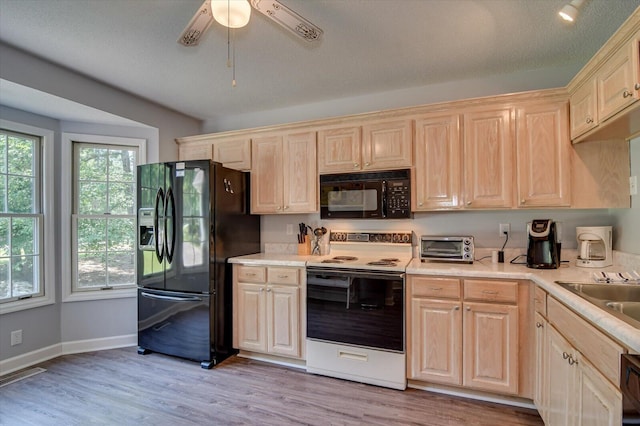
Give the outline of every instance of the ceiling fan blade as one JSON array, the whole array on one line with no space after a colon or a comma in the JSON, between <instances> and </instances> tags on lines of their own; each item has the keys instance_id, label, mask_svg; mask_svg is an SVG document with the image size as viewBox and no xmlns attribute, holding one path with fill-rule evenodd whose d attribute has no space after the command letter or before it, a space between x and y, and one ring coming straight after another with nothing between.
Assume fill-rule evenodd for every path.
<instances>
[{"instance_id":1,"label":"ceiling fan blade","mask_svg":"<svg viewBox=\"0 0 640 426\"><path fill-rule=\"evenodd\" d=\"M185 46L194 46L198 44L201 38L214 20L211 10L209 0L205 0L200 7L181 34L177 42Z\"/></svg>"},{"instance_id":2,"label":"ceiling fan blade","mask_svg":"<svg viewBox=\"0 0 640 426\"><path fill-rule=\"evenodd\" d=\"M321 29L286 6L276 0L251 0L251 4L254 9L262 13L277 23L303 39L310 42L318 40L323 33Z\"/></svg>"}]
</instances>

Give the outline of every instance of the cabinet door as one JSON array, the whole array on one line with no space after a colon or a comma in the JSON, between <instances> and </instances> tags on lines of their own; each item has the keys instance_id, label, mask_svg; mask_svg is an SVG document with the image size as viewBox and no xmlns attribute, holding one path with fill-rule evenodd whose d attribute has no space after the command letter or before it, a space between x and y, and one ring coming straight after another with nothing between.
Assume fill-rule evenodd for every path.
<instances>
[{"instance_id":1,"label":"cabinet door","mask_svg":"<svg viewBox=\"0 0 640 426\"><path fill-rule=\"evenodd\" d=\"M571 201L570 194L570 141L568 129L568 117L566 101L557 103L542 104L520 107L517 112L517 145L518 207L538 207L569 206Z\"/></svg>"},{"instance_id":2,"label":"cabinet door","mask_svg":"<svg viewBox=\"0 0 640 426\"><path fill-rule=\"evenodd\" d=\"M634 40L633 43L629 43L627 47L620 49L615 55L608 59L597 75L598 116L601 123L638 99L638 91L634 88L637 78L637 74L638 64L633 61L634 57L637 58L637 54L632 50L638 48L637 41Z\"/></svg>"},{"instance_id":3,"label":"cabinet door","mask_svg":"<svg viewBox=\"0 0 640 426\"><path fill-rule=\"evenodd\" d=\"M462 316L459 302L416 298L411 299L411 333L408 352L410 357L409 368L409 378L433 382L460 385L461 381L462 353Z\"/></svg>"},{"instance_id":4,"label":"cabinet door","mask_svg":"<svg viewBox=\"0 0 640 426\"><path fill-rule=\"evenodd\" d=\"M511 110L507 108L494 110L472 112L464 114L464 180L465 208L485 208L512 207L513 189L514 138L511 123Z\"/></svg>"},{"instance_id":5,"label":"cabinet door","mask_svg":"<svg viewBox=\"0 0 640 426\"><path fill-rule=\"evenodd\" d=\"M300 357L300 337L299 326L300 322L299 313L299 288L296 286L269 286L267 290L267 297L268 349L269 353L296 357Z\"/></svg>"},{"instance_id":6,"label":"cabinet door","mask_svg":"<svg viewBox=\"0 0 640 426\"><path fill-rule=\"evenodd\" d=\"M284 204L283 208L285 213L309 213L318 211L318 182L316 152L316 137L315 132L298 133L284 136L284 165L283 188Z\"/></svg>"},{"instance_id":7,"label":"cabinet door","mask_svg":"<svg viewBox=\"0 0 640 426\"><path fill-rule=\"evenodd\" d=\"M467 387L499 392L505 394L518 394L518 306L464 302L463 306L464 310L463 345L463 385Z\"/></svg>"},{"instance_id":8,"label":"cabinet door","mask_svg":"<svg viewBox=\"0 0 640 426\"><path fill-rule=\"evenodd\" d=\"M254 214L279 213L283 211L283 147L282 138L278 136L258 138L252 140L252 161L251 184L251 212Z\"/></svg>"},{"instance_id":9,"label":"cabinet door","mask_svg":"<svg viewBox=\"0 0 640 426\"><path fill-rule=\"evenodd\" d=\"M570 115L571 137L572 140L592 129L598 124L597 109L597 82L595 78L586 82L576 90L574 94L570 97Z\"/></svg>"},{"instance_id":10,"label":"cabinet door","mask_svg":"<svg viewBox=\"0 0 640 426\"><path fill-rule=\"evenodd\" d=\"M534 403L544 421L548 421L547 416L547 398L548 386L546 383L547 376L546 359L546 330L548 325L545 319L537 312L535 314L535 350L534 395Z\"/></svg>"},{"instance_id":11,"label":"cabinet door","mask_svg":"<svg viewBox=\"0 0 640 426\"><path fill-rule=\"evenodd\" d=\"M461 180L461 167L462 161L460 145L460 120L458 115L447 115L449 116L427 117L416 119L415 161L416 165L413 189L414 211L451 208L457 208L460 204Z\"/></svg>"},{"instance_id":12,"label":"cabinet door","mask_svg":"<svg viewBox=\"0 0 640 426\"><path fill-rule=\"evenodd\" d=\"M324 130L318 132L318 169L319 173L330 173L356 171L361 170L361 127L349 127L345 128Z\"/></svg>"},{"instance_id":13,"label":"cabinet door","mask_svg":"<svg viewBox=\"0 0 640 426\"><path fill-rule=\"evenodd\" d=\"M577 369L570 365L568 361L568 356L571 355L575 360L576 356L572 347L552 326L548 326L546 332L546 347L547 355L546 359L545 390L548 407L546 423L549 426L568 426L576 424L575 399L575 394L577 390L575 385L577 377Z\"/></svg>"},{"instance_id":14,"label":"cabinet door","mask_svg":"<svg viewBox=\"0 0 640 426\"><path fill-rule=\"evenodd\" d=\"M248 138L219 141L214 142L213 147L213 160L222 163L226 167L231 168L236 170L247 171L251 170L251 140Z\"/></svg>"},{"instance_id":15,"label":"cabinet door","mask_svg":"<svg viewBox=\"0 0 640 426\"><path fill-rule=\"evenodd\" d=\"M193 160L212 159L212 146L210 142L206 144L184 144L179 146L179 160L182 161Z\"/></svg>"},{"instance_id":16,"label":"cabinet door","mask_svg":"<svg viewBox=\"0 0 640 426\"><path fill-rule=\"evenodd\" d=\"M618 426L622 424L622 396L620 390L614 386L583 357L573 366L577 368L578 378L577 407L578 419L577 424L581 426Z\"/></svg>"},{"instance_id":17,"label":"cabinet door","mask_svg":"<svg viewBox=\"0 0 640 426\"><path fill-rule=\"evenodd\" d=\"M382 122L363 125L362 158L363 163L362 170L407 168L412 166L413 133L412 120L396 120L398 121Z\"/></svg>"},{"instance_id":18,"label":"cabinet door","mask_svg":"<svg viewBox=\"0 0 640 426\"><path fill-rule=\"evenodd\" d=\"M267 338L266 307L265 284L237 283L237 305L235 308L237 315L238 348L253 351L263 352L267 350Z\"/></svg>"}]
</instances>

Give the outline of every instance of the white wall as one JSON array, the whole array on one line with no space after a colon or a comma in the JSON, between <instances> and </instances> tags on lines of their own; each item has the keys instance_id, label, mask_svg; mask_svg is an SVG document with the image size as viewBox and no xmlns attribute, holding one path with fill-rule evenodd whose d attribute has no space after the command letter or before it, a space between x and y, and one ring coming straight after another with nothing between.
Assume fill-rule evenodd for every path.
<instances>
[{"instance_id":1,"label":"white wall","mask_svg":"<svg viewBox=\"0 0 640 426\"><path fill-rule=\"evenodd\" d=\"M614 231L614 249L636 254L640 254L640 194L631 196L631 209L615 209L610 212L613 219ZM640 183L640 137L630 140L631 164L631 176L636 176Z\"/></svg>"}]
</instances>

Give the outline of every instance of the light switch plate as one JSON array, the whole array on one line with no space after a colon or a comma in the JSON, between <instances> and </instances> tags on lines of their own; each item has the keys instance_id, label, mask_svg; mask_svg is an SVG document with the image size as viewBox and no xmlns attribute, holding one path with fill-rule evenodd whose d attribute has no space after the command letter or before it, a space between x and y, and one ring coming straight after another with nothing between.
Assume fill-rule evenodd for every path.
<instances>
[{"instance_id":1,"label":"light switch plate","mask_svg":"<svg viewBox=\"0 0 640 426\"><path fill-rule=\"evenodd\" d=\"M638 189L637 176L631 176L629 179L629 183L630 195L637 195L638 191Z\"/></svg>"}]
</instances>

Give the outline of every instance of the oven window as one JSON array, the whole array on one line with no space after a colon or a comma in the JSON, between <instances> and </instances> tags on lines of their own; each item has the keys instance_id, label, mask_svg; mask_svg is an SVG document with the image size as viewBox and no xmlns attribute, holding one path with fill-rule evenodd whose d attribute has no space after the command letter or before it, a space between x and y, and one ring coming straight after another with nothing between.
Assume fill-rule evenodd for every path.
<instances>
[{"instance_id":1,"label":"oven window","mask_svg":"<svg viewBox=\"0 0 640 426\"><path fill-rule=\"evenodd\" d=\"M422 241L422 253L432 256L451 257L459 257L461 254L461 249L460 247L462 243L461 241Z\"/></svg>"},{"instance_id":2,"label":"oven window","mask_svg":"<svg viewBox=\"0 0 640 426\"><path fill-rule=\"evenodd\" d=\"M307 283L307 337L332 342L397 351L404 351L404 311L403 304L404 284L403 279L384 279L335 276L324 276L317 274L308 276Z\"/></svg>"}]
</instances>

